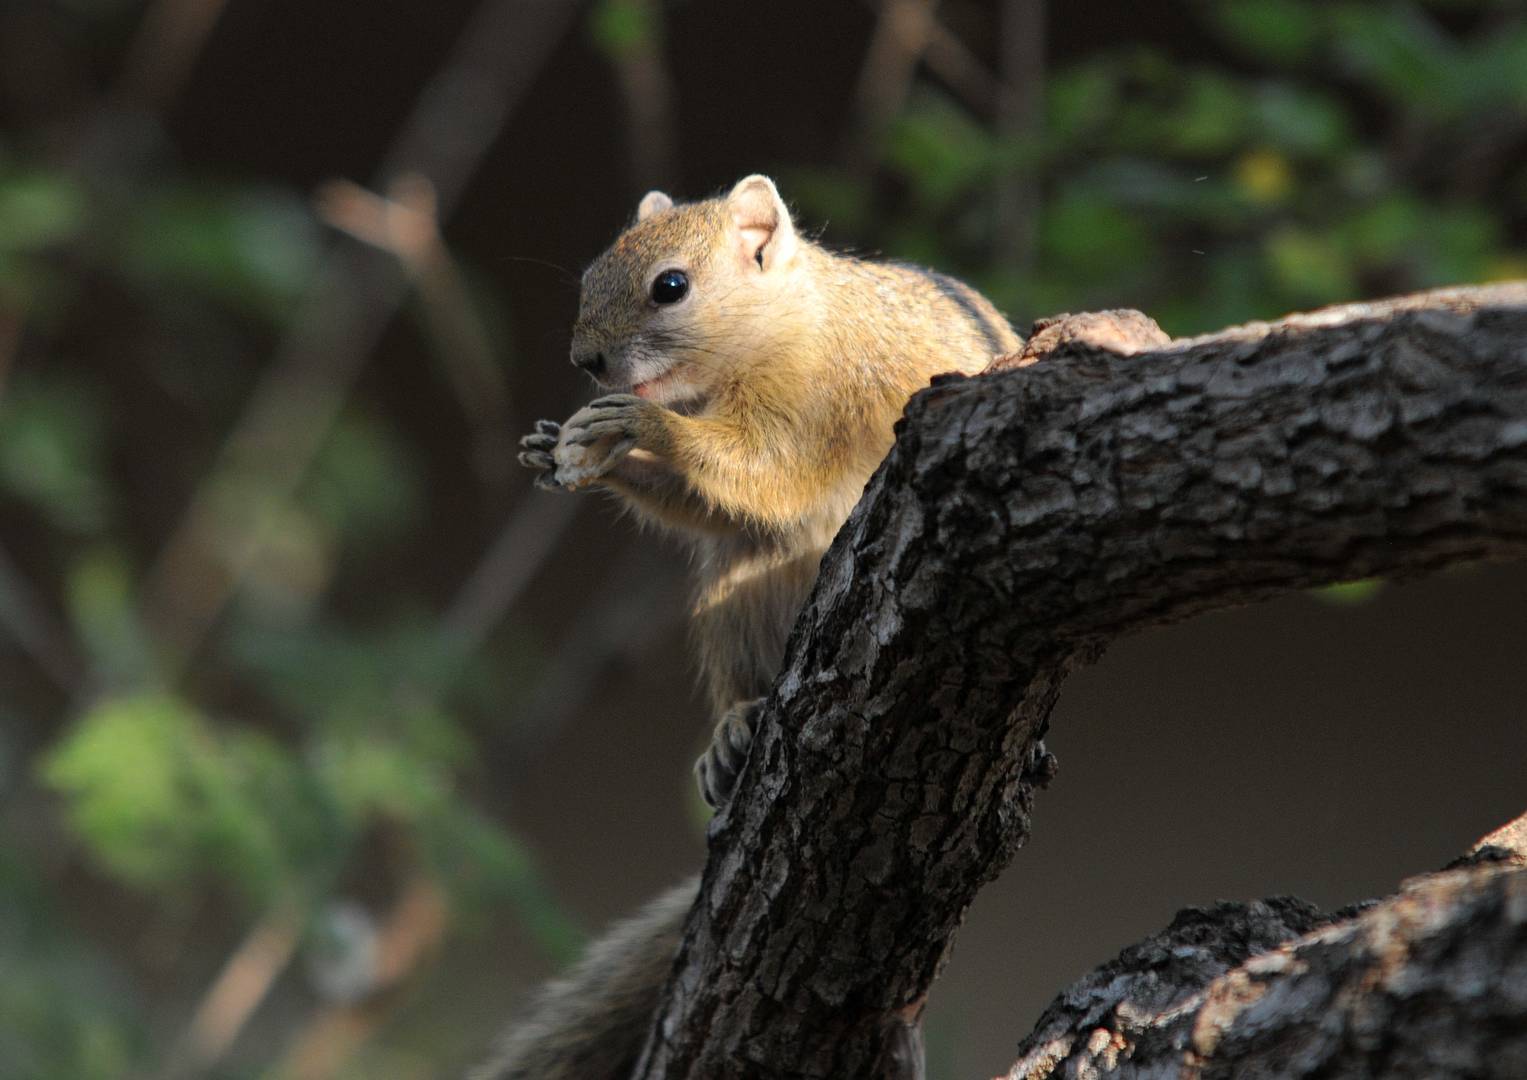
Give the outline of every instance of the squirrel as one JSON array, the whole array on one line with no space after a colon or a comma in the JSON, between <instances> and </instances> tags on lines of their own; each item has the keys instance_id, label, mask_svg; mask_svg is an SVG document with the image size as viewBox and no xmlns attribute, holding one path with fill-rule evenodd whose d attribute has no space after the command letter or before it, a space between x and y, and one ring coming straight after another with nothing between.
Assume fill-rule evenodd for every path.
<instances>
[{"instance_id":1,"label":"squirrel","mask_svg":"<svg viewBox=\"0 0 1527 1080\"><path fill-rule=\"evenodd\" d=\"M865 260L829 251L799 234L774 182L752 174L721 197L681 205L657 190L641 199L634 223L584 272L570 359L607 391L561 424L543 420L522 441L521 463L537 471L537 485L554 491L594 487L609 490L636 513L689 540L696 568L691 631L716 722L710 746L695 765L701 794L714 809L725 803L746 758L760 706L781 664L787 636L815 580L819 562L893 441L893 426L911 395L941 372L976 373L1023 343L994 305L966 284L920 266ZM640 1051L697 885L697 878L673 890L606 934L567 975L549 985L529 1019L512 1031L478 1080L600 1080L628 1075Z\"/></svg>"},{"instance_id":2,"label":"squirrel","mask_svg":"<svg viewBox=\"0 0 1527 1080\"><path fill-rule=\"evenodd\" d=\"M781 663L786 637L813 584L821 557L892 443L894 424L912 394L943 372L975 373L1022 344L1005 319L981 294L953 278L912 265L872 262L831 252L799 235L773 181L757 174L739 181L725 197L681 205L657 190L641 199L634 224L584 272L571 359L608 391L560 425L544 420L522 442L521 462L539 472L537 483L549 489L606 488L639 515L689 539L696 557L692 633L713 714L720 719L711 751L697 765L702 794L718 806L742 762L750 724Z\"/></svg>"}]
</instances>

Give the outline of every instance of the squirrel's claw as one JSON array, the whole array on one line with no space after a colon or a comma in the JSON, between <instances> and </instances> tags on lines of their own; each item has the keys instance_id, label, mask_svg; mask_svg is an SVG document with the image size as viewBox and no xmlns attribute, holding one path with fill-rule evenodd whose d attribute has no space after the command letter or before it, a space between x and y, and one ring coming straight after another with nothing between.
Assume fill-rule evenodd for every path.
<instances>
[{"instance_id":1,"label":"squirrel's claw","mask_svg":"<svg viewBox=\"0 0 1527 1080\"><path fill-rule=\"evenodd\" d=\"M550 451L522 451L517 457L521 466L538 471L532 482L537 488L550 491L561 490L564 486L556 479L556 464Z\"/></svg>"},{"instance_id":2,"label":"squirrel's claw","mask_svg":"<svg viewBox=\"0 0 1527 1080\"><path fill-rule=\"evenodd\" d=\"M634 440L644 411L655 408L650 402L631 394L612 394L597 398L581 409L562 427L559 437L559 445L586 446L612 438L618 441L610 456L618 456L632 445L628 440Z\"/></svg>"},{"instance_id":3,"label":"squirrel's claw","mask_svg":"<svg viewBox=\"0 0 1527 1080\"><path fill-rule=\"evenodd\" d=\"M631 436L631 423L627 419L617 417L603 420L596 420L582 425L572 434L565 436L565 443L574 445L587 446L609 436Z\"/></svg>"},{"instance_id":4,"label":"squirrel's claw","mask_svg":"<svg viewBox=\"0 0 1527 1080\"><path fill-rule=\"evenodd\" d=\"M516 458L520 465L538 472L532 483L541 490L561 490L564 486L556 479L556 464L553 454L562 427L554 421L538 420L534 432L521 438L519 442L521 449Z\"/></svg>"},{"instance_id":5,"label":"squirrel's claw","mask_svg":"<svg viewBox=\"0 0 1527 1080\"><path fill-rule=\"evenodd\" d=\"M521 463L533 467L542 467L537 463L526 461L526 457L542 454L550 454L557 444L561 426L551 421L542 420L536 422L536 431L521 438L518 443L522 451L520 457Z\"/></svg>"},{"instance_id":6,"label":"squirrel's claw","mask_svg":"<svg viewBox=\"0 0 1527 1080\"><path fill-rule=\"evenodd\" d=\"M555 447L555 440L547 441L545 436L531 435L521 440L521 450L517 456L518 463L527 468L541 470L554 467L553 451Z\"/></svg>"}]
</instances>

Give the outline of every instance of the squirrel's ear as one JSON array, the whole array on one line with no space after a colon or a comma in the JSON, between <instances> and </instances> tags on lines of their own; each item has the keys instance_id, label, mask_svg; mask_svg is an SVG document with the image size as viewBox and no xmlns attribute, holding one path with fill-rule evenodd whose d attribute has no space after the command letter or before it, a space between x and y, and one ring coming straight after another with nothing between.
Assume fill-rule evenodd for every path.
<instances>
[{"instance_id":1,"label":"squirrel's ear","mask_svg":"<svg viewBox=\"0 0 1527 1080\"><path fill-rule=\"evenodd\" d=\"M648 192L639 203L637 211L637 222L643 221L655 214L672 208L674 204L670 196L660 191L654 190Z\"/></svg>"},{"instance_id":2,"label":"squirrel's ear","mask_svg":"<svg viewBox=\"0 0 1527 1080\"><path fill-rule=\"evenodd\" d=\"M786 265L796 251L797 239L790 215L773 182L767 177L756 174L739 181L727 197L728 208L738 235L741 258L767 271Z\"/></svg>"}]
</instances>

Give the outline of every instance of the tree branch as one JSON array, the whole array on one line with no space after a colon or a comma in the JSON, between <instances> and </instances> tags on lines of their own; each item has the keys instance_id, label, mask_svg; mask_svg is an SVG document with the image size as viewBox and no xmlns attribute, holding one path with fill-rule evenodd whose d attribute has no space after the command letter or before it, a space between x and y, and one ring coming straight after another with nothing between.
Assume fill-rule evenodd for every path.
<instances>
[{"instance_id":1,"label":"tree branch","mask_svg":"<svg viewBox=\"0 0 1527 1080\"><path fill-rule=\"evenodd\" d=\"M915 1018L967 905L1027 838L1033 793L1054 766L1041 741L1063 679L1125 632L1336 580L1427 572L1454 561L1527 555L1527 284L1451 291L1321 312L1159 347L1124 361L1083 334L1052 333L1044 362L971 379L944 378L912 400L895 446L824 560L817 588L801 615L736 796L713 824L706 875L637 1076L874 1076L901 1025Z\"/></svg>"},{"instance_id":2,"label":"tree branch","mask_svg":"<svg viewBox=\"0 0 1527 1080\"><path fill-rule=\"evenodd\" d=\"M1035 1080L1078 1075L1120 1077L1246 1075L1527 1076L1527 847L1505 847L1510 829L1527 838L1526 814L1453 869L1408 882L1398 896L1328 916L1293 898L1187 909L1163 932L1127 949L1058 996L1023 1043L1007 1080Z\"/></svg>"}]
</instances>

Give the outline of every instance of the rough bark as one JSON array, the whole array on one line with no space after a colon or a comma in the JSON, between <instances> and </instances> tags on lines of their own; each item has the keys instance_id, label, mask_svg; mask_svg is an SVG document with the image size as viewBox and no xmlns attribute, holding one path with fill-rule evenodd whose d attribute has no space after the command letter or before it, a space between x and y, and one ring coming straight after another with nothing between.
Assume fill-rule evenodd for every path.
<instances>
[{"instance_id":1,"label":"rough bark","mask_svg":"<svg viewBox=\"0 0 1527 1080\"><path fill-rule=\"evenodd\" d=\"M1328 915L1295 898L1187 909L1164 932L1128 949L1079 981L1054 1001L1022 1044L1008 1080L1082 1076L1119 1078L1319 1075L1323 1077L1527 1077L1527 843L1526 814L1446 871L1410 881L1396 897Z\"/></svg>"},{"instance_id":2,"label":"rough bark","mask_svg":"<svg viewBox=\"0 0 1527 1080\"><path fill-rule=\"evenodd\" d=\"M973 894L1007 864L1027 835L1033 794L1054 765L1040 742L1064 676L1134 629L1337 580L1422 573L1459 560L1527 555L1527 285L1446 292L1322 312L1157 347L1124 359L1080 334L1058 333L1042 360L968 380L945 379L912 400L897 443L824 560L817 587L800 618L737 794L712 826L710 861L637 1077L847 1077L876 1075L900 1022L915 1017Z\"/></svg>"}]
</instances>

